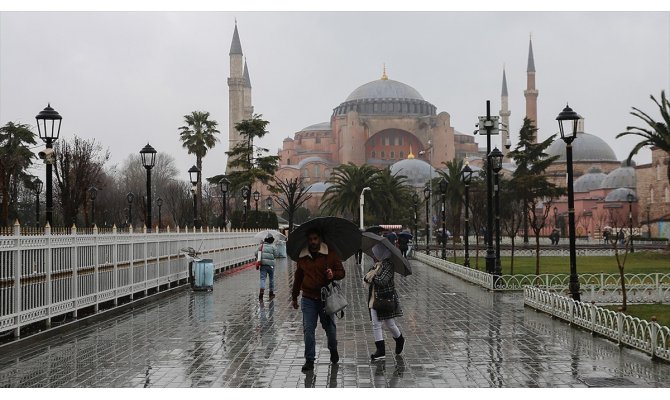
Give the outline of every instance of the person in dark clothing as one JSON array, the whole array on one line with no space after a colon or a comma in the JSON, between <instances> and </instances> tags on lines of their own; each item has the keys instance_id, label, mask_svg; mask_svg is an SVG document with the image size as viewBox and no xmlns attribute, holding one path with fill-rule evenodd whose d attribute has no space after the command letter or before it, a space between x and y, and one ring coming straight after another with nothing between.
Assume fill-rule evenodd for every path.
<instances>
[{"instance_id":1,"label":"person in dark clothing","mask_svg":"<svg viewBox=\"0 0 670 400\"><path fill-rule=\"evenodd\" d=\"M404 235L400 235L399 237L398 235L398 246L403 256L406 258L407 256L408 247L409 239L408 237Z\"/></svg>"},{"instance_id":2,"label":"person in dark clothing","mask_svg":"<svg viewBox=\"0 0 670 400\"><path fill-rule=\"evenodd\" d=\"M304 356L306 361L302 367L302 372L313 371L314 367L316 339L315 334L318 319L326 333L328 349L330 350L330 361L334 364L339 361L337 346L335 318L333 315L327 315L325 311L325 303L321 298L321 288L328 285L332 280L342 280L345 276L345 271L342 262L336 252L330 249L327 244L323 242L320 232L310 229L307 233L308 245L301 252L297 261L292 290L292 307L298 310L298 295L302 292L301 302L303 318L303 331L305 347Z\"/></svg>"}]
</instances>

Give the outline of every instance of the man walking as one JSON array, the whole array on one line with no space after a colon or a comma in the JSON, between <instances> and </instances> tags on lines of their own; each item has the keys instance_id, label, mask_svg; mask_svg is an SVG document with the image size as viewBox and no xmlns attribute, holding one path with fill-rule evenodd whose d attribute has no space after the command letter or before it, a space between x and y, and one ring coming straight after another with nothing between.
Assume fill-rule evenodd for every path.
<instances>
[{"instance_id":1,"label":"man walking","mask_svg":"<svg viewBox=\"0 0 670 400\"><path fill-rule=\"evenodd\" d=\"M337 349L336 328L334 317L325 313L325 304L321 298L321 288L327 285L334 280L341 280L346 276L341 260L335 251L329 250L327 244L322 242L321 234L316 230L310 230L306 233L308 245L299 253L292 290L292 305L294 309L299 309L298 296L302 290L302 297L301 301L303 318L303 329L305 348L304 354L305 362L302 368L302 372L313 371L316 354L315 345L316 345L315 332L318 318L326 333L328 349L330 350L330 361L334 364L340 360Z\"/></svg>"},{"instance_id":2,"label":"man walking","mask_svg":"<svg viewBox=\"0 0 670 400\"><path fill-rule=\"evenodd\" d=\"M259 301L263 301L265 286L266 276L269 276L269 299L271 300L275 297L274 290L274 273L275 259L278 254L278 250L274 244L274 238L269 232L263 243L257 249L261 254L261 260L256 264L256 269L260 271L260 282Z\"/></svg>"}]
</instances>

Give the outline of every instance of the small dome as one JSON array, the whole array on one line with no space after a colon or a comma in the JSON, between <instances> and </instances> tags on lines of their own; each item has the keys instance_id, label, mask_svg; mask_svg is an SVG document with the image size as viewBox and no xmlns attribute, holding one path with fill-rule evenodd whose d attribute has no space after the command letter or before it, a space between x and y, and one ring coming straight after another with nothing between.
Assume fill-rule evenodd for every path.
<instances>
[{"instance_id":1,"label":"small dome","mask_svg":"<svg viewBox=\"0 0 670 400\"><path fill-rule=\"evenodd\" d=\"M573 162L591 162L614 161L618 161L614 152L607 142L599 137L585 132L578 132L576 137L572 144L572 150ZM549 156L560 155L556 162L566 162L566 143L558 136L546 151Z\"/></svg>"},{"instance_id":2,"label":"small dome","mask_svg":"<svg viewBox=\"0 0 670 400\"><path fill-rule=\"evenodd\" d=\"M311 125L302 129L301 132L316 131L330 131L331 129L330 122L328 121L329 122L324 122L316 124Z\"/></svg>"},{"instance_id":3,"label":"small dome","mask_svg":"<svg viewBox=\"0 0 670 400\"><path fill-rule=\"evenodd\" d=\"M628 194L633 194L633 196L637 196L634 190L627 188L619 188L609 192L605 198L605 202L628 202Z\"/></svg>"},{"instance_id":4,"label":"small dome","mask_svg":"<svg viewBox=\"0 0 670 400\"><path fill-rule=\"evenodd\" d=\"M384 79L380 79L364 84L353 91L347 98L345 102L356 100L371 99L403 99L424 100L420 93L415 89L408 85L394 80Z\"/></svg>"},{"instance_id":5,"label":"small dome","mask_svg":"<svg viewBox=\"0 0 670 400\"><path fill-rule=\"evenodd\" d=\"M574 181L573 186L575 192L589 192L596 189L600 188L603 180L608 176L596 168L592 168L587 174L583 175Z\"/></svg>"},{"instance_id":6,"label":"small dome","mask_svg":"<svg viewBox=\"0 0 670 400\"><path fill-rule=\"evenodd\" d=\"M285 142L291 142L295 140L289 137L286 138L282 141Z\"/></svg>"},{"instance_id":7,"label":"small dome","mask_svg":"<svg viewBox=\"0 0 670 400\"><path fill-rule=\"evenodd\" d=\"M599 188L606 189L610 189L625 188L636 189L636 175L634 167L622 166L610 172L602 182Z\"/></svg>"},{"instance_id":8,"label":"small dome","mask_svg":"<svg viewBox=\"0 0 670 400\"><path fill-rule=\"evenodd\" d=\"M435 177L438 175L435 168L431 166L425 161L416 158L412 159L404 159L396 162L390 166L390 170L391 174L397 174L406 176L407 183L413 187L418 188L424 187L431 177Z\"/></svg>"}]
</instances>

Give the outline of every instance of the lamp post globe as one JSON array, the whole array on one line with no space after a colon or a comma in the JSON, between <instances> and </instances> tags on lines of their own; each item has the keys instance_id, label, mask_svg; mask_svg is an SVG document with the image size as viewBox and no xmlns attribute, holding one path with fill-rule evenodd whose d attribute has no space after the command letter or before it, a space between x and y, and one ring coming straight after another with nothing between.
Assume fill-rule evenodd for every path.
<instances>
[{"instance_id":1,"label":"lamp post globe","mask_svg":"<svg viewBox=\"0 0 670 400\"><path fill-rule=\"evenodd\" d=\"M259 201L261 196L259 192L256 190L255 190L252 195L255 202L255 210L257 213L258 209L258 201Z\"/></svg>"},{"instance_id":2,"label":"lamp post globe","mask_svg":"<svg viewBox=\"0 0 670 400\"><path fill-rule=\"evenodd\" d=\"M243 186L241 190L241 192L243 199L243 212L242 227L246 227L247 216L248 198L250 191L249 187L245 186Z\"/></svg>"},{"instance_id":3,"label":"lamp post globe","mask_svg":"<svg viewBox=\"0 0 670 400\"><path fill-rule=\"evenodd\" d=\"M198 217L197 202L197 186L200 181L200 177L201 171L198 167L194 165L188 170L189 176L190 181L192 185L191 191L193 195L193 207L194 219L193 223L195 228L200 228L200 221Z\"/></svg>"},{"instance_id":4,"label":"lamp post globe","mask_svg":"<svg viewBox=\"0 0 670 400\"><path fill-rule=\"evenodd\" d=\"M430 228L429 205L430 201L431 193L430 183L428 183L424 189L423 193L426 205L426 254L429 255L430 253Z\"/></svg>"},{"instance_id":5,"label":"lamp post globe","mask_svg":"<svg viewBox=\"0 0 670 400\"><path fill-rule=\"evenodd\" d=\"M151 232L152 228L152 205L151 182L151 170L155 164L156 155L157 151L148 143L145 147L140 150L140 152L142 163L147 172L146 187L147 192L147 196L146 203L147 211L145 219L145 225L148 232Z\"/></svg>"},{"instance_id":6,"label":"lamp post globe","mask_svg":"<svg viewBox=\"0 0 670 400\"><path fill-rule=\"evenodd\" d=\"M273 205L273 201L271 196L268 196L265 201L266 206L269 212L270 211L271 211Z\"/></svg>"},{"instance_id":7,"label":"lamp post globe","mask_svg":"<svg viewBox=\"0 0 670 400\"><path fill-rule=\"evenodd\" d=\"M465 221L464 244L465 248L464 267L470 267L469 254L469 186L471 182L473 171L469 165L467 158L465 164L461 172L462 180L464 184L465 190Z\"/></svg>"},{"instance_id":8,"label":"lamp post globe","mask_svg":"<svg viewBox=\"0 0 670 400\"><path fill-rule=\"evenodd\" d=\"M568 197L568 210L570 269L569 290L574 301L581 301L579 280L576 267L576 240L574 206L573 173L572 144L577 135L578 120L582 118L567 105L556 118L559 125L560 136L566 144L566 159L567 175ZM564 124L567 120L568 125L566 130Z\"/></svg>"},{"instance_id":9,"label":"lamp post globe","mask_svg":"<svg viewBox=\"0 0 670 400\"><path fill-rule=\"evenodd\" d=\"M54 157L53 144L59 137L60 128L61 126L62 116L49 105L36 115L38 134L41 140L45 142L46 146L45 150L39 152L39 157L43 159L46 165L46 206L45 204L46 222L53 227L53 200L52 177L52 166L55 161Z\"/></svg>"}]
</instances>

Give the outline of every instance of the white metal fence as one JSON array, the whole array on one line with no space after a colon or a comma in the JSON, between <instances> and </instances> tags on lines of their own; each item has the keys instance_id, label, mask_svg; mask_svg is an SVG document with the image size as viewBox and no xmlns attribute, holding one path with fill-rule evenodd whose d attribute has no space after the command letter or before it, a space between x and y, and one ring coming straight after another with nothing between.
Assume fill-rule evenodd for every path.
<instances>
[{"instance_id":1,"label":"white metal fence","mask_svg":"<svg viewBox=\"0 0 670 400\"><path fill-rule=\"evenodd\" d=\"M0 236L0 333L14 330L15 337L20 336L20 327L43 320L49 327L53 317L69 313L75 318L79 310L92 306L96 313L101 302L113 301L116 306L119 299L127 296L131 299L138 294L146 295L148 291L167 285L171 286L186 282L189 273L187 261L180 249L191 246L200 252L200 257L213 260L217 273L253 260L255 256L254 248L259 242L253 238L255 232L192 231L167 233L121 233L80 235L75 232L65 235L51 235L47 227L44 235L22 236L18 226L13 236Z\"/></svg>"},{"instance_id":2,"label":"white metal fence","mask_svg":"<svg viewBox=\"0 0 670 400\"><path fill-rule=\"evenodd\" d=\"M655 357L670 361L670 327L662 326L655 322L651 322L610 310L605 309L584 301L577 302L570 298L535 287L527 286L524 289L524 304L535 309L542 311L597 334L613 339L619 344L628 346L642 351Z\"/></svg>"}]
</instances>

